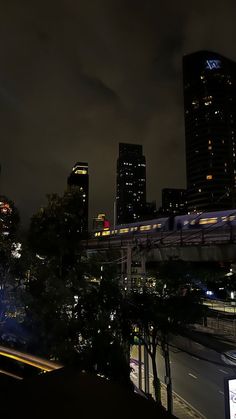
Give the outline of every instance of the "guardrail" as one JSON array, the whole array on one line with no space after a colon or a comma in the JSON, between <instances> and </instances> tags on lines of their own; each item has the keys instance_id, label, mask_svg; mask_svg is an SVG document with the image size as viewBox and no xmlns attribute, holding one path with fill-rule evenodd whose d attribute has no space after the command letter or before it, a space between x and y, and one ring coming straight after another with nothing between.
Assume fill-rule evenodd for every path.
<instances>
[{"instance_id":1,"label":"guardrail","mask_svg":"<svg viewBox=\"0 0 236 419\"><path fill-rule=\"evenodd\" d=\"M236 315L236 301L232 300L232 301L219 300L203 299L203 304L210 308L210 309L223 314L231 314Z\"/></svg>"},{"instance_id":2,"label":"guardrail","mask_svg":"<svg viewBox=\"0 0 236 419\"><path fill-rule=\"evenodd\" d=\"M93 249L93 248L122 247L130 245L148 245L160 247L171 246L209 245L217 245L229 243L233 243L236 244L236 229L222 228L223 227L215 229L209 229L205 228L189 230L164 231L155 233L151 232L143 233L128 233L123 235L121 234L88 239L81 242L82 246Z\"/></svg>"}]
</instances>

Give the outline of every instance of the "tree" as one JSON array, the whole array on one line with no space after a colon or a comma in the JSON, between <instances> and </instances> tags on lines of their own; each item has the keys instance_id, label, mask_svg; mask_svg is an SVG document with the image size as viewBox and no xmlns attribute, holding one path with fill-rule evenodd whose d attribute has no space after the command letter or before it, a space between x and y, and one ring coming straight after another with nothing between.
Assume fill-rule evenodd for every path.
<instances>
[{"instance_id":1,"label":"tree","mask_svg":"<svg viewBox=\"0 0 236 419\"><path fill-rule=\"evenodd\" d=\"M67 192L61 197L56 194L48 195L48 204L32 217L28 237L28 243L31 254L31 258L28 270L29 280L27 287L27 316L26 321L35 339L34 347L38 346L44 354L62 359L78 347L79 334L75 330L76 326L75 309L78 296L84 286L84 282L82 273L80 241L83 236L81 232L81 222L80 209L82 205L82 197L79 191L74 190L73 192Z\"/></svg>"},{"instance_id":2,"label":"tree","mask_svg":"<svg viewBox=\"0 0 236 419\"><path fill-rule=\"evenodd\" d=\"M171 294L173 292L174 296L177 291L191 289L193 290L200 289L199 296L205 296L206 286L217 282L227 272L227 268L215 262L186 262L180 260L176 261L161 262L155 269L152 269L152 273L156 280L156 291L163 295L163 287L165 284L165 293Z\"/></svg>"},{"instance_id":3,"label":"tree","mask_svg":"<svg viewBox=\"0 0 236 419\"><path fill-rule=\"evenodd\" d=\"M80 246L80 240L84 238L84 234L81 230L81 220L80 209L82 205L82 197L79 191L74 190L73 192L67 192L61 197L56 194L47 195L48 201L47 205L32 217L29 232L29 242L32 249L41 255L49 257L54 256L62 259L64 258L67 263L70 259L70 255L73 256L81 251Z\"/></svg>"},{"instance_id":4,"label":"tree","mask_svg":"<svg viewBox=\"0 0 236 419\"><path fill-rule=\"evenodd\" d=\"M201 306L193 295L189 294L183 296L176 293L175 295L171 294L164 297L154 293L152 294L144 292L143 294L134 294L130 296L131 317L135 327L134 332L145 347L152 361L153 377L153 385L155 394L155 398L158 403L161 403L160 382L157 371L157 351L158 345L162 350L165 360L168 400L168 411L172 413L172 397L171 374L169 358L169 337L171 333L178 333L190 323L192 323L201 316Z\"/></svg>"},{"instance_id":5,"label":"tree","mask_svg":"<svg viewBox=\"0 0 236 419\"><path fill-rule=\"evenodd\" d=\"M83 323L81 327L83 339L87 343L86 352L90 362L90 369L120 382L124 385L130 385L130 375L129 358L127 361L125 350L125 337L122 319L122 308L123 298L117 283L116 279L108 278L110 279L103 278L99 285L90 285L85 294L78 307L78 315Z\"/></svg>"},{"instance_id":6,"label":"tree","mask_svg":"<svg viewBox=\"0 0 236 419\"><path fill-rule=\"evenodd\" d=\"M112 263L107 263L107 256L86 259L81 252L80 241L83 237L80 230L81 221L78 209L80 201L80 195L75 191L61 197L54 195L48 196L48 204L32 218L29 235L29 245L32 252L29 273L29 281L27 287L27 320L28 327L32 334L32 341L31 352L35 352L55 358L66 364L73 364L84 370L91 371L102 374L127 384L130 384L129 373L129 364L125 357L123 347L123 325L121 321L120 310L122 299L117 283L117 272ZM99 282L90 281L94 275L99 277Z\"/></svg>"},{"instance_id":7,"label":"tree","mask_svg":"<svg viewBox=\"0 0 236 419\"><path fill-rule=\"evenodd\" d=\"M22 331L21 326L22 319L24 314L24 310L22 298L22 294L24 285L24 273L21 262L22 244L18 239L19 215L18 211L13 202L4 196L0 196L0 201L0 312L1 338L3 342L18 341L22 338L20 335Z\"/></svg>"}]
</instances>

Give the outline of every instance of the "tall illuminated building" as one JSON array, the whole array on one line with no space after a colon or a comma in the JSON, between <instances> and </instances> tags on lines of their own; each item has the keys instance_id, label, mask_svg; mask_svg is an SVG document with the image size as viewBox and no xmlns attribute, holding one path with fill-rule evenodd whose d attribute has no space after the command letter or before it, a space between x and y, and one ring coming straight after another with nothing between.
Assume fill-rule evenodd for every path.
<instances>
[{"instance_id":1,"label":"tall illuminated building","mask_svg":"<svg viewBox=\"0 0 236 419\"><path fill-rule=\"evenodd\" d=\"M235 208L236 204L235 196L236 184L236 69L236 63L216 53L208 51L200 51L183 57L184 106L185 115L186 161L188 200L188 211L200 210L198 211L217 210Z\"/></svg>"},{"instance_id":2,"label":"tall illuminated building","mask_svg":"<svg viewBox=\"0 0 236 419\"><path fill-rule=\"evenodd\" d=\"M143 215L145 211L146 203L146 161L142 151L142 145L122 143L119 143L119 157L117 161L117 177L116 216L117 224L123 224L137 221L143 218Z\"/></svg>"},{"instance_id":3,"label":"tall illuminated building","mask_svg":"<svg viewBox=\"0 0 236 419\"><path fill-rule=\"evenodd\" d=\"M186 189L172 188L166 188L162 189L162 210L165 215L173 215L186 214L187 212L187 198Z\"/></svg>"},{"instance_id":4,"label":"tall illuminated building","mask_svg":"<svg viewBox=\"0 0 236 419\"><path fill-rule=\"evenodd\" d=\"M81 221L80 232L85 234L88 230L88 210L89 188L89 180L88 167L88 163L81 162L77 162L74 166L67 180L68 191L74 192L72 191L78 192L81 196L81 200L80 208L78 208L79 213L81 216Z\"/></svg>"}]
</instances>

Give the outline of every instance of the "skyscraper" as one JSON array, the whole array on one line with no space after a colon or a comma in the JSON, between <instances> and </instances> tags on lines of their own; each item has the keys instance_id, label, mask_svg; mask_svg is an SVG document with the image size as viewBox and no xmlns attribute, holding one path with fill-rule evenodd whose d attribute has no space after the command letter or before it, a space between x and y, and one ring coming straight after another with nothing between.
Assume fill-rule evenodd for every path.
<instances>
[{"instance_id":1,"label":"skyscraper","mask_svg":"<svg viewBox=\"0 0 236 419\"><path fill-rule=\"evenodd\" d=\"M187 198L186 189L170 188L166 188L162 189L162 210L164 214L169 215L186 214L187 212Z\"/></svg>"},{"instance_id":2,"label":"skyscraper","mask_svg":"<svg viewBox=\"0 0 236 419\"><path fill-rule=\"evenodd\" d=\"M120 224L134 222L142 218L143 213L145 212L146 200L146 161L142 151L142 145L119 143L119 157L117 161L117 195L116 199L117 215L117 223Z\"/></svg>"},{"instance_id":3,"label":"skyscraper","mask_svg":"<svg viewBox=\"0 0 236 419\"><path fill-rule=\"evenodd\" d=\"M68 191L74 192L73 191L81 193L81 204L78 210L81 216L81 233L84 233L88 231L88 207L89 185L88 163L77 162L74 166L67 180Z\"/></svg>"},{"instance_id":4,"label":"skyscraper","mask_svg":"<svg viewBox=\"0 0 236 419\"><path fill-rule=\"evenodd\" d=\"M200 51L183 57L184 101L186 146L186 165L187 173L188 207L190 211L198 210L202 211L235 208L236 166L236 63L216 53L207 51Z\"/></svg>"}]
</instances>

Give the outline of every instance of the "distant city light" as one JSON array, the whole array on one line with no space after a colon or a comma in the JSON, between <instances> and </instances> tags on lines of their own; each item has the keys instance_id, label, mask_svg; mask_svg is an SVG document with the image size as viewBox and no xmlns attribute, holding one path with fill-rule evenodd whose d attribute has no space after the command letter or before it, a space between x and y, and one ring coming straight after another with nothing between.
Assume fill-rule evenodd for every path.
<instances>
[{"instance_id":1,"label":"distant city light","mask_svg":"<svg viewBox=\"0 0 236 419\"><path fill-rule=\"evenodd\" d=\"M22 244L18 242L19 243L13 243L12 248L12 252L11 252L13 257L15 258L19 258L21 257L22 245Z\"/></svg>"}]
</instances>

